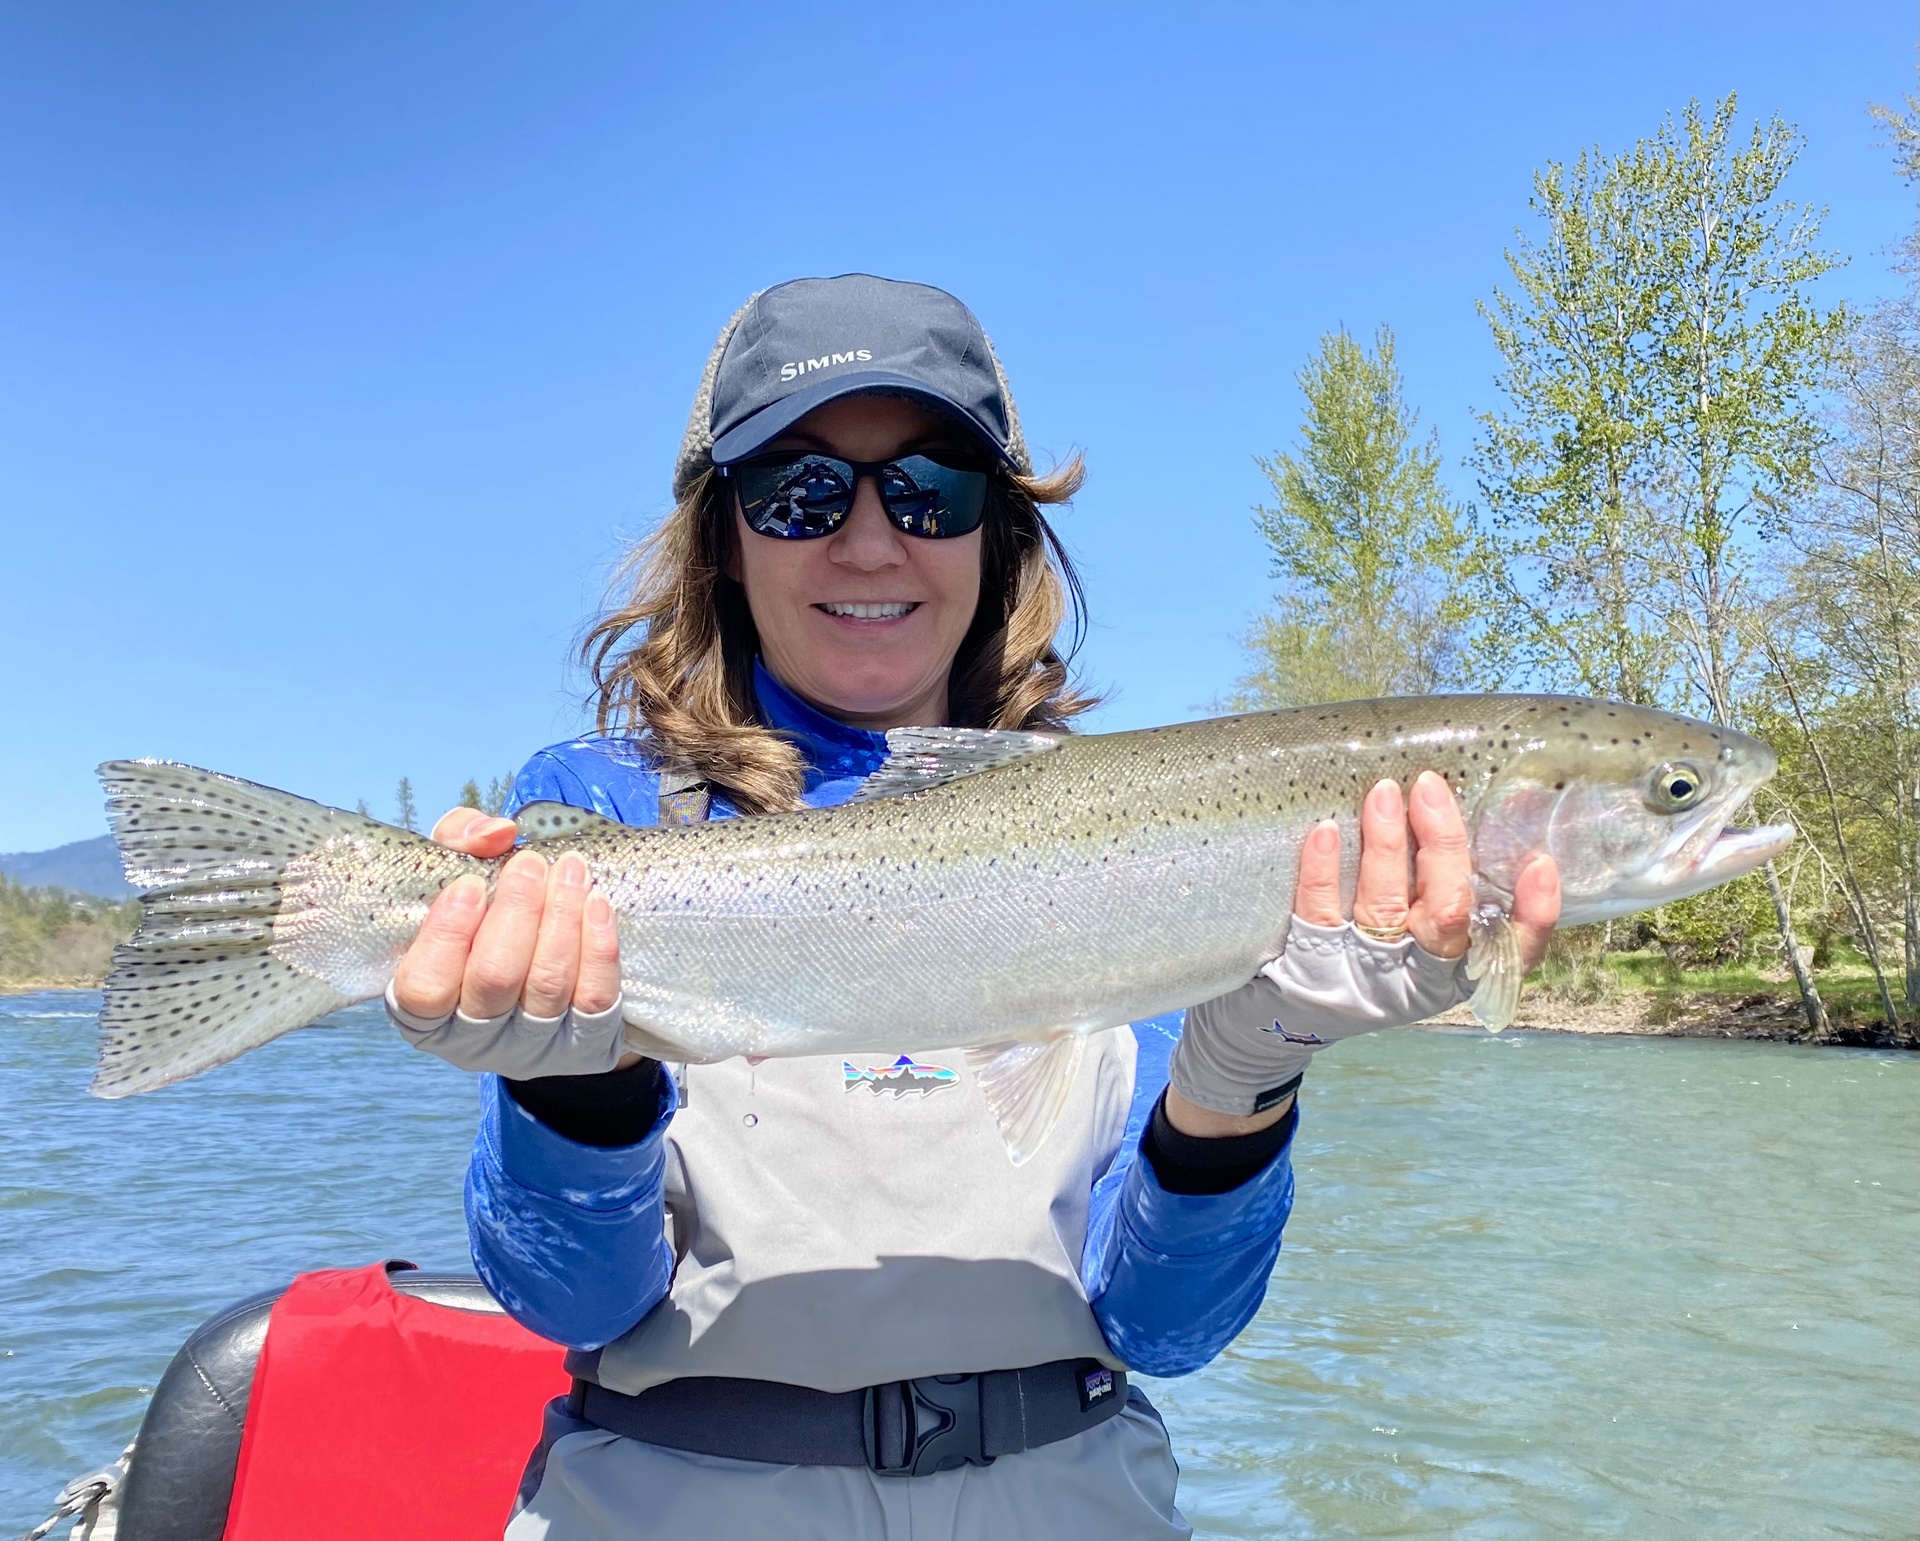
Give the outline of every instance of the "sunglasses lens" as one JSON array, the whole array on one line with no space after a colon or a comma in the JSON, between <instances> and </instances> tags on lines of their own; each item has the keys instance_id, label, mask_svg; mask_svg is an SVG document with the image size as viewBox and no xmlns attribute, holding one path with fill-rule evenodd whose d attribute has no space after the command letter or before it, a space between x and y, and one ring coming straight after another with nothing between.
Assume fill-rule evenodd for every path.
<instances>
[{"instance_id":1,"label":"sunglasses lens","mask_svg":"<svg viewBox=\"0 0 1920 1541\"><path fill-rule=\"evenodd\" d=\"M909 455L879 467L861 466L821 454L743 464L731 471L737 482L742 512L749 526L759 533L793 540L830 535L843 524L853 504L857 477L875 473L887 516L904 533L929 539L961 536L978 528L983 520L989 478L984 471L951 467L924 455Z\"/></svg>"},{"instance_id":2,"label":"sunglasses lens","mask_svg":"<svg viewBox=\"0 0 1920 1541\"><path fill-rule=\"evenodd\" d=\"M793 539L815 538L832 533L845 519L853 501L851 465L825 456L810 456L799 460L743 465L736 470L742 512L749 526L759 533Z\"/></svg>"},{"instance_id":3,"label":"sunglasses lens","mask_svg":"<svg viewBox=\"0 0 1920 1541\"><path fill-rule=\"evenodd\" d=\"M979 527L984 515L988 478L984 472L950 467L923 455L912 455L886 465L879 479L883 502L892 521L905 533L926 538L944 538L964 535Z\"/></svg>"}]
</instances>

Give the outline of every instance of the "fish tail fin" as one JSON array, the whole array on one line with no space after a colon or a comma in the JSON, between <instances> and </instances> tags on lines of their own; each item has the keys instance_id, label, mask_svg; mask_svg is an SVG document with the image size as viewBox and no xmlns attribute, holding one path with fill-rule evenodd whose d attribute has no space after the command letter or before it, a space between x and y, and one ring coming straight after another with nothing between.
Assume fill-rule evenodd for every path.
<instances>
[{"instance_id":1,"label":"fish tail fin","mask_svg":"<svg viewBox=\"0 0 1920 1541\"><path fill-rule=\"evenodd\" d=\"M343 837L425 843L417 835L242 780L163 761L116 761L100 766L110 821L130 883L146 888L138 930L115 953L101 1012L101 1050L91 1092L112 1099L151 1090L209 1069L385 987L378 960L360 955L384 939L357 940L353 926L331 927L331 948L301 947L284 922L299 881L288 869Z\"/></svg>"},{"instance_id":2,"label":"fish tail fin","mask_svg":"<svg viewBox=\"0 0 1920 1541\"><path fill-rule=\"evenodd\" d=\"M1041 1043L981 1046L965 1050L966 1058L996 1120L1012 1162L1021 1166L1039 1150L1063 1111L1082 1058L1084 1039L1079 1033L1065 1033Z\"/></svg>"}]
</instances>

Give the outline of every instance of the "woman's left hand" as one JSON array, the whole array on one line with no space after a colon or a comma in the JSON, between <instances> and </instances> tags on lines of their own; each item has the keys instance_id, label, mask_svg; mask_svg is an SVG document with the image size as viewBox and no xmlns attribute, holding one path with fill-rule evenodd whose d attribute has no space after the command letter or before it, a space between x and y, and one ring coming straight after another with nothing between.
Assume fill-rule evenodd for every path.
<instances>
[{"instance_id":1,"label":"woman's left hand","mask_svg":"<svg viewBox=\"0 0 1920 1541\"><path fill-rule=\"evenodd\" d=\"M1318 825L1304 841L1295 898L1295 918L1307 924L1291 928L1282 953L1246 986L1190 1008L1170 1063L1164 1116L1175 1131L1200 1138L1244 1136L1273 1126L1293 1105L1292 1091L1314 1054L1334 1042L1381 1027L1423 1020L1460 998L1459 959L1468 952L1475 899L1469 838L1454 795L1442 776L1425 772L1415 783L1409 809L1396 782L1382 781L1371 790L1361 810L1361 847L1353 920L1375 939L1371 944L1348 932L1340 898L1341 837L1334 820ZM1528 970L1543 957L1561 905L1557 866L1543 855L1526 865L1517 881L1511 917ZM1410 935L1414 947L1393 945Z\"/></svg>"},{"instance_id":2,"label":"woman's left hand","mask_svg":"<svg viewBox=\"0 0 1920 1541\"><path fill-rule=\"evenodd\" d=\"M1429 771L1417 778L1409 801L1395 781L1383 780L1370 791L1361 810L1361 852L1352 920L1375 935L1403 930L1435 957L1452 960L1466 954L1475 899L1468 834L1455 796L1443 777ZM1340 891L1341 839L1338 826L1329 819L1310 833L1305 841L1296 888L1295 914L1310 923L1337 928L1344 921ZM1519 934L1524 966L1530 970L1543 958L1560 910L1559 876L1552 856L1535 857L1518 875L1510 919ZM1413 849L1410 893L1408 850Z\"/></svg>"}]
</instances>

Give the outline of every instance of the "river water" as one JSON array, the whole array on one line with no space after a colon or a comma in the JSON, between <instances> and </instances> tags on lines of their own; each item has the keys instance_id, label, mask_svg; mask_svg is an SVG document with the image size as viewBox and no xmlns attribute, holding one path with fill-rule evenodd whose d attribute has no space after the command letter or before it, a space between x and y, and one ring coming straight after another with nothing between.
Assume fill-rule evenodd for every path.
<instances>
[{"instance_id":1,"label":"river water","mask_svg":"<svg viewBox=\"0 0 1920 1541\"><path fill-rule=\"evenodd\" d=\"M1400 1031L1351 1040L1316 1062L1296 1148L1299 1198L1264 1310L1229 1353L1195 1377L1146 1384L1165 1414L1183 1465L1182 1502L1201 1535L1280 1537L1910 1537L1920 1532L1920 1057L1742 1043ZM86 1097L95 995L64 993L0 999L0 1538L38 1521L63 1481L112 1457L133 1435L150 1388L181 1339L215 1307L307 1269L403 1255L430 1267L466 1267L459 1200L475 1102L466 1076L397 1045L375 1010L343 1012L338 1029L298 1033L200 1080L118 1104Z\"/></svg>"}]
</instances>

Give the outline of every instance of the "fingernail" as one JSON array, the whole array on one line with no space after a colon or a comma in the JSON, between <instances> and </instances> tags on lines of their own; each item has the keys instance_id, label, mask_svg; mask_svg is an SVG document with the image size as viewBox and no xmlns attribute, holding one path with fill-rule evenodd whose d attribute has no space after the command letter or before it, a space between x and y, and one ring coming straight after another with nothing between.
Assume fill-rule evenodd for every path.
<instances>
[{"instance_id":1,"label":"fingernail","mask_svg":"<svg viewBox=\"0 0 1920 1541\"><path fill-rule=\"evenodd\" d=\"M610 903L602 892L596 890L589 895L586 912L588 921L596 927L603 927L611 924L613 916Z\"/></svg>"},{"instance_id":2,"label":"fingernail","mask_svg":"<svg viewBox=\"0 0 1920 1541\"><path fill-rule=\"evenodd\" d=\"M513 821L498 817L488 817L480 821L470 829L470 834L476 836L490 836L504 829L514 828Z\"/></svg>"},{"instance_id":3,"label":"fingernail","mask_svg":"<svg viewBox=\"0 0 1920 1541\"><path fill-rule=\"evenodd\" d=\"M1392 806L1397 804L1400 790L1397 782L1390 779L1381 779L1369 790L1368 799L1375 807L1377 811L1389 811Z\"/></svg>"},{"instance_id":4,"label":"fingernail","mask_svg":"<svg viewBox=\"0 0 1920 1541\"><path fill-rule=\"evenodd\" d=\"M1428 770L1420 775L1417 785L1417 792L1427 806L1437 811L1445 809L1454 803L1454 795L1446 780L1437 773Z\"/></svg>"},{"instance_id":5,"label":"fingernail","mask_svg":"<svg viewBox=\"0 0 1920 1541\"><path fill-rule=\"evenodd\" d=\"M503 876L512 878L519 882L532 882L544 885L547 872L547 862L541 855L531 851L521 851L512 857L504 870Z\"/></svg>"},{"instance_id":6,"label":"fingernail","mask_svg":"<svg viewBox=\"0 0 1920 1541\"><path fill-rule=\"evenodd\" d=\"M587 888L590 876L589 869L584 858L575 853L568 853L560 858L555 867L557 882L563 888L578 890Z\"/></svg>"},{"instance_id":7,"label":"fingernail","mask_svg":"<svg viewBox=\"0 0 1920 1541\"><path fill-rule=\"evenodd\" d=\"M1309 834L1317 852L1326 853L1336 849L1339 841L1339 831L1337 822L1333 820L1324 820Z\"/></svg>"},{"instance_id":8,"label":"fingernail","mask_svg":"<svg viewBox=\"0 0 1920 1541\"><path fill-rule=\"evenodd\" d=\"M479 877L468 874L456 879L446 891L446 903L450 909L464 911L476 908L484 902L485 884Z\"/></svg>"}]
</instances>

